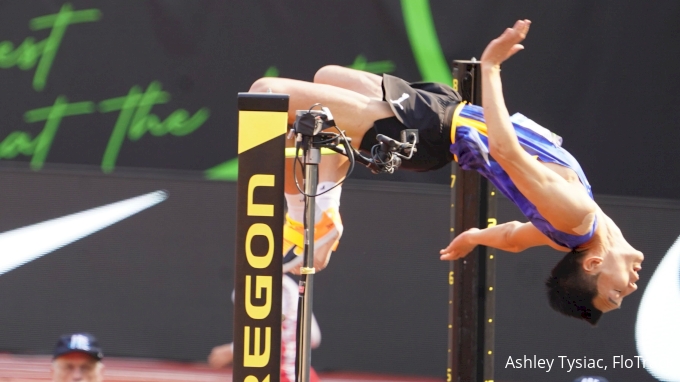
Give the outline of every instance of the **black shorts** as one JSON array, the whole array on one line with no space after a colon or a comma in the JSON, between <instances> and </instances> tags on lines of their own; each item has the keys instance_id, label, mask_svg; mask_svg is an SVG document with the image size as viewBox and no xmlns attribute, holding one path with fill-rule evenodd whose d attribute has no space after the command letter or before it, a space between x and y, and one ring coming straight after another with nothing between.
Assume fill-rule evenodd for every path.
<instances>
[{"instance_id":1,"label":"black shorts","mask_svg":"<svg viewBox=\"0 0 680 382\"><path fill-rule=\"evenodd\" d=\"M401 169L416 171L429 171L438 169L448 164L452 159L452 155L449 150L451 142L450 132L453 113L456 107L461 101L460 95L450 87L436 83L409 83L399 78L384 73L382 82L383 98L390 106L396 117L382 119L374 122L374 127L365 133L359 149L370 152L372 146L377 144L376 135L381 134L400 141L400 132L405 129L417 129L419 133L419 142L416 146L417 150L412 159L402 161Z\"/></svg>"}]
</instances>

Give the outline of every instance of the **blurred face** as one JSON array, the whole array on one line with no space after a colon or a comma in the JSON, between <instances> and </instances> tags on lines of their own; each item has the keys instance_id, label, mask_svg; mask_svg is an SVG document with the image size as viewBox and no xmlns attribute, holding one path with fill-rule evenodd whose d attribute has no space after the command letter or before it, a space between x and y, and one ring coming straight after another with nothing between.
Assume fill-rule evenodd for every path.
<instances>
[{"instance_id":1,"label":"blurred face","mask_svg":"<svg viewBox=\"0 0 680 382\"><path fill-rule=\"evenodd\" d=\"M99 382L103 381L102 374L103 364L85 353L74 352L59 357L53 361L52 368L52 382L72 382L76 381L89 382Z\"/></svg>"},{"instance_id":2,"label":"blurred face","mask_svg":"<svg viewBox=\"0 0 680 382\"><path fill-rule=\"evenodd\" d=\"M593 302L595 307L604 312L608 312L612 310L620 308L624 298L634 292L637 288L636 282L640 279L638 273L641 269L641 264L644 259L643 253L636 251L631 251L626 253L609 253L598 259L584 259L584 265L587 271L589 267L599 270L599 276L597 282L598 295L594 298ZM586 264L590 261L590 265Z\"/></svg>"}]
</instances>

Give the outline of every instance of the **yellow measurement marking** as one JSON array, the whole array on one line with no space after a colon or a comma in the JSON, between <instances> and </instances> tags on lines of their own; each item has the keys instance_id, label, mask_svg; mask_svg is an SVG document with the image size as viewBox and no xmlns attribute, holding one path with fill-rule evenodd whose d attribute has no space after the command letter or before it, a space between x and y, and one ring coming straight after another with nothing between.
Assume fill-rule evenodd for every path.
<instances>
[{"instance_id":1,"label":"yellow measurement marking","mask_svg":"<svg viewBox=\"0 0 680 382\"><path fill-rule=\"evenodd\" d=\"M497 219L495 218L488 218L488 226L486 227L493 227L497 225Z\"/></svg>"},{"instance_id":2,"label":"yellow measurement marking","mask_svg":"<svg viewBox=\"0 0 680 382\"><path fill-rule=\"evenodd\" d=\"M453 188L456 180L456 176L455 175L451 175L451 183L450 188Z\"/></svg>"}]
</instances>

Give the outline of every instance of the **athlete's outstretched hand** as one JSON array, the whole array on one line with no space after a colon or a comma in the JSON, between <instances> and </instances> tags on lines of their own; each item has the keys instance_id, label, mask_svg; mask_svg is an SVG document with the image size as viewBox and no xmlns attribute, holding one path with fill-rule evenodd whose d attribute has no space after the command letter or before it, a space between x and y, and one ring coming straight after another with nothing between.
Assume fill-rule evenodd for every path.
<instances>
[{"instance_id":1,"label":"athlete's outstretched hand","mask_svg":"<svg viewBox=\"0 0 680 382\"><path fill-rule=\"evenodd\" d=\"M470 240L472 234L475 232L481 231L477 228L472 228L456 236L452 242L444 249L440 250L440 260L455 260L461 258L465 256L473 250L477 245L477 244Z\"/></svg>"},{"instance_id":2,"label":"athlete's outstretched hand","mask_svg":"<svg viewBox=\"0 0 680 382\"><path fill-rule=\"evenodd\" d=\"M481 64L486 65L495 66L499 65L513 55L524 48L520 43L525 39L529 31L531 21L524 19L526 20L518 20L515 24L513 28L506 29L501 36L491 41L481 56Z\"/></svg>"}]
</instances>

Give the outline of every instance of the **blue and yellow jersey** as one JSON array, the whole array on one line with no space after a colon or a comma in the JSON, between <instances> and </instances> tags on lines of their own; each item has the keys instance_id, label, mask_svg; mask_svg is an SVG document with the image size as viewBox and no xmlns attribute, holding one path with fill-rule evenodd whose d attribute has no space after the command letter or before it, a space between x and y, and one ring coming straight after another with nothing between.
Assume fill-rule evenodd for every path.
<instances>
[{"instance_id":1,"label":"blue and yellow jersey","mask_svg":"<svg viewBox=\"0 0 680 382\"><path fill-rule=\"evenodd\" d=\"M490 181L498 190L516 204L533 225L558 245L574 249L586 242L592 237L596 227L596 222L590 232L582 236L568 234L557 230L538 212L534 204L529 201L517 188L502 167L489 155L487 131L482 108L478 106L466 104L460 104L454 113L452 122L450 151L454 154L454 160L465 170L475 170ZM591 199L593 198L591 187L582 169L574 157L561 147L562 138L520 114L516 114L510 117L520 144L525 151L539 160L548 163L555 163L571 169L576 173Z\"/></svg>"}]
</instances>

